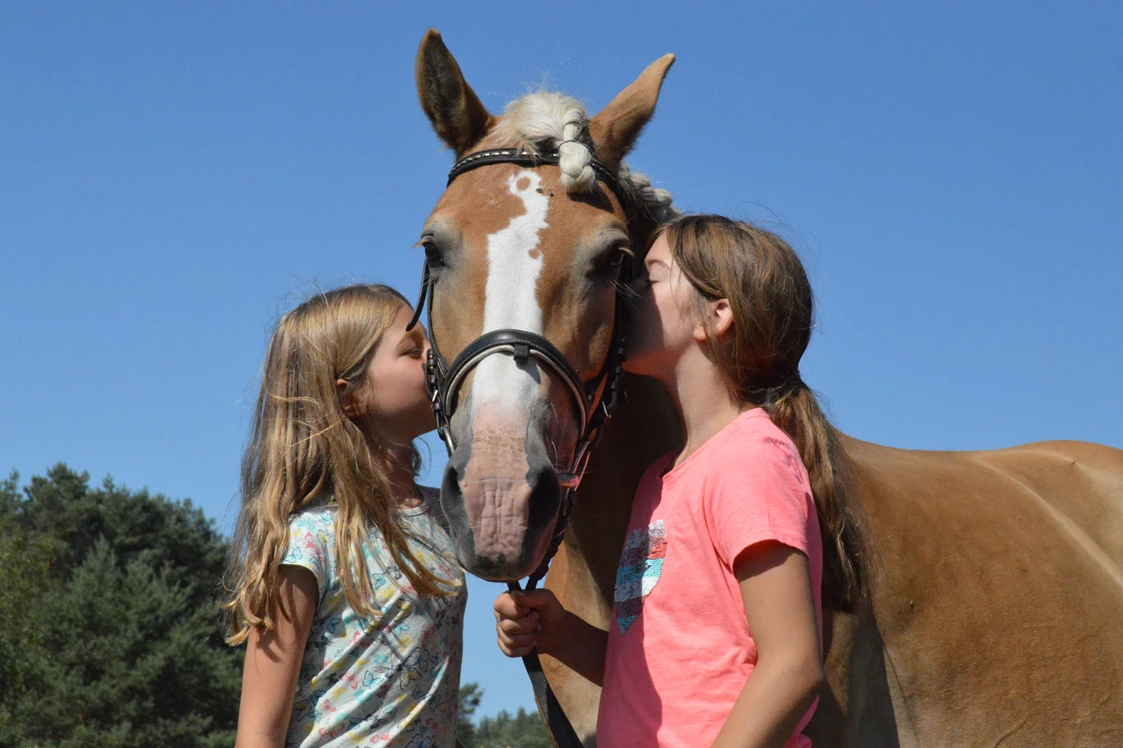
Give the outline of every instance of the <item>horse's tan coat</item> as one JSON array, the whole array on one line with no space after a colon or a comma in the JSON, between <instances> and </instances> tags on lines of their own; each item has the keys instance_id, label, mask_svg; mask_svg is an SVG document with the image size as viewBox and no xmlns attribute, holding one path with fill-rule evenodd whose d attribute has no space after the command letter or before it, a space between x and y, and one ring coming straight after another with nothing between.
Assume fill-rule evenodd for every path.
<instances>
[{"instance_id":1,"label":"horse's tan coat","mask_svg":"<svg viewBox=\"0 0 1123 748\"><path fill-rule=\"evenodd\" d=\"M869 546L869 602L855 615L827 612L824 622L828 684L808 733L817 746L1123 746L1123 451L1079 442L1044 443L990 452L916 452L843 439L858 481L854 500ZM608 629L616 568L634 491L644 467L679 443L678 421L664 393L650 380L628 378L629 401L614 417L584 479L567 538L546 581L566 606L592 624ZM576 280L593 236L623 221L619 206L564 194L554 167L542 167L543 187L552 191L551 221L539 248L548 262L537 287L547 334L585 376L593 375L606 355L611 333L611 294L592 294ZM429 32L418 55L418 80L423 106L441 137L460 154L488 147L497 119L483 109L435 32ZM442 197L430 220L456 239L464 262L472 262L482 239L508 223L512 209L503 186L516 167L500 165L465 174ZM670 58L663 58L589 124L601 157L621 157L650 115ZM483 282L469 265L445 282L434 308L434 329L452 354L480 333ZM550 658L542 657L552 686L579 733L593 743L599 689ZM567 397L556 383L550 388L559 409ZM638 251L644 237L632 237Z\"/></svg>"},{"instance_id":2,"label":"horse's tan coat","mask_svg":"<svg viewBox=\"0 0 1123 748\"><path fill-rule=\"evenodd\" d=\"M921 452L892 449L847 438L845 445L856 466L859 507L872 554L871 604L858 615L829 614L826 622L829 691L823 695L809 733L815 746L1123 746L1123 451L1079 442L1044 443L990 452ZM582 548L620 548L628 501L613 505L599 497L620 495L620 485L600 486L600 472L590 476L581 499L601 507L597 522L575 522L575 539L548 584L587 620L606 629L611 598L601 591L616 570L612 559L600 555L589 561ZM595 687L551 661L547 667L556 692L588 736L595 728Z\"/></svg>"}]
</instances>

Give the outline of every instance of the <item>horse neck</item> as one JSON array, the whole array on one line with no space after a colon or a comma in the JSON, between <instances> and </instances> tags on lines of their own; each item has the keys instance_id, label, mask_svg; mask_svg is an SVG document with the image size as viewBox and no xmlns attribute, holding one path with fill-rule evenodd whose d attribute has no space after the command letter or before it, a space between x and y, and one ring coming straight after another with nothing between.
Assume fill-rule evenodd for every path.
<instances>
[{"instance_id":1,"label":"horse neck","mask_svg":"<svg viewBox=\"0 0 1123 748\"><path fill-rule=\"evenodd\" d=\"M662 386L650 378L626 375L624 383L628 401L619 407L607 424L601 441L594 453L578 493L565 544L567 585L573 597L579 598L591 622L607 622L613 598L616 571L629 520L632 501L640 479L647 468L654 460L681 445L681 428L677 412Z\"/></svg>"}]
</instances>

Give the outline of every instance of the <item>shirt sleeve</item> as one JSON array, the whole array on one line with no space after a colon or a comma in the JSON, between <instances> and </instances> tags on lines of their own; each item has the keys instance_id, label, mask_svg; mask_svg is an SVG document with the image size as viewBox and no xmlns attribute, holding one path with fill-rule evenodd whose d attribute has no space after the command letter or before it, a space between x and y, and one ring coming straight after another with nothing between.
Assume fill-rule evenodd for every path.
<instances>
[{"instance_id":1,"label":"shirt sleeve","mask_svg":"<svg viewBox=\"0 0 1123 748\"><path fill-rule=\"evenodd\" d=\"M329 585L333 555L331 538L334 531L331 515L319 516L315 513L304 512L291 517L289 524L288 546L280 564L302 567L312 572L316 579L321 598Z\"/></svg>"},{"instance_id":2,"label":"shirt sleeve","mask_svg":"<svg viewBox=\"0 0 1123 748\"><path fill-rule=\"evenodd\" d=\"M764 437L743 445L723 456L722 464L713 466L703 497L708 526L713 544L723 563L732 569L736 558L749 547L765 541L777 541L808 555L813 541L809 536L818 526L813 520L815 509L807 474L793 444L771 437Z\"/></svg>"}]
</instances>

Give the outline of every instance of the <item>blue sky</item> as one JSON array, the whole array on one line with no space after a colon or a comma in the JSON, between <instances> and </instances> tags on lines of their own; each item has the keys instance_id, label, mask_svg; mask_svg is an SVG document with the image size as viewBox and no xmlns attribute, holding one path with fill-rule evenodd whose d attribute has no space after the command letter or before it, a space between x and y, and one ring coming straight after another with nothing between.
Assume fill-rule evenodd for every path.
<instances>
[{"instance_id":1,"label":"blue sky","mask_svg":"<svg viewBox=\"0 0 1123 748\"><path fill-rule=\"evenodd\" d=\"M790 238L806 262L817 291L819 328L801 368L845 432L870 441L917 449L984 449L1052 438L1081 439L1123 447L1123 251L1123 6L1109 3L608 4L518 5L327 3L121 3L3 3L0 26L0 470L18 469L26 479L60 460L93 474L195 501L226 528L233 517L239 458L266 338L277 316L315 289L361 280L384 280L412 296L419 278L418 231L442 188L452 155L442 149L417 106L411 66L424 29L437 26L489 110L542 83L577 96L594 112L666 51L678 54L653 121L630 159L691 210L722 212L763 222ZM479 582L471 586L464 678L485 686L484 713L533 703L520 666L494 650L490 603L499 588ZM441 469L444 454L433 440L433 471Z\"/></svg>"}]
</instances>

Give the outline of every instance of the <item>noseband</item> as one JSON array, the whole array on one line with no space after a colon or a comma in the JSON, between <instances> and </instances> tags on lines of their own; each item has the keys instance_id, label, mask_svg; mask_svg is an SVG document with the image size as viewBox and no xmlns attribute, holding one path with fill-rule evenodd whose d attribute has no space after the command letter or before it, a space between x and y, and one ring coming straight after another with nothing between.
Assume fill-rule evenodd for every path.
<instances>
[{"instance_id":1,"label":"noseband","mask_svg":"<svg viewBox=\"0 0 1123 748\"><path fill-rule=\"evenodd\" d=\"M439 349L432 325L432 296L435 292L435 283L427 258L424 264L419 298L407 330L412 328L419 320L427 295L430 300L428 314L430 345L426 366L426 383L439 433L450 455L456 450L449 423L458 401L459 390L468 374L488 356L501 353L511 355L518 366L525 366L531 357L547 367L565 383L577 407L582 433L568 465L561 468L555 466L563 493L562 514L568 514L569 494L578 488L603 425L623 397L622 381L623 341L618 322L622 305L618 285L613 340L603 370L592 380L585 382L563 354L546 338L533 332L516 329L501 329L485 333L468 344L449 365ZM555 150L536 154L514 149L494 149L471 154L458 161L450 171L446 187L463 173L483 166L507 163L530 167L559 164L559 156ZM610 170L594 159L591 164L600 179L610 188L627 211L633 201Z\"/></svg>"},{"instance_id":2,"label":"noseband","mask_svg":"<svg viewBox=\"0 0 1123 748\"><path fill-rule=\"evenodd\" d=\"M577 407L583 431L568 466L561 470L555 465L562 491L561 503L553 537L541 563L527 580L526 589L533 589L546 574L549 564L563 539L571 506L571 496L579 486L593 448L599 439L604 424L624 397L622 384L623 338L621 332L622 284L617 284L613 337L605 365L597 376L586 382L558 349L545 337L529 331L514 329L493 330L478 337L457 355L450 366L439 350L432 323L432 312L435 281L426 257L418 302L407 330L412 328L419 320L427 295L430 301L428 314L430 345L426 365L426 383L439 433L451 457L455 447L450 430L450 419L457 404L459 390L468 374L488 356L498 354L511 355L519 367L527 365L531 357L547 367L565 383ZM546 680L536 650L523 657L538 705L556 745L562 748L580 748L581 743ZM493 149L470 154L455 164L450 172L446 188L460 175L475 168L495 164L515 164L534 168L543 165L559 165L557 151L534 154L516 149ZM594 159L591 164L600 179L613 191L631 221L635 214L635 203L621 185L613 172ZM517 581L507 585L513 590L521 589Z\"/></svg>"}]
</instances>

